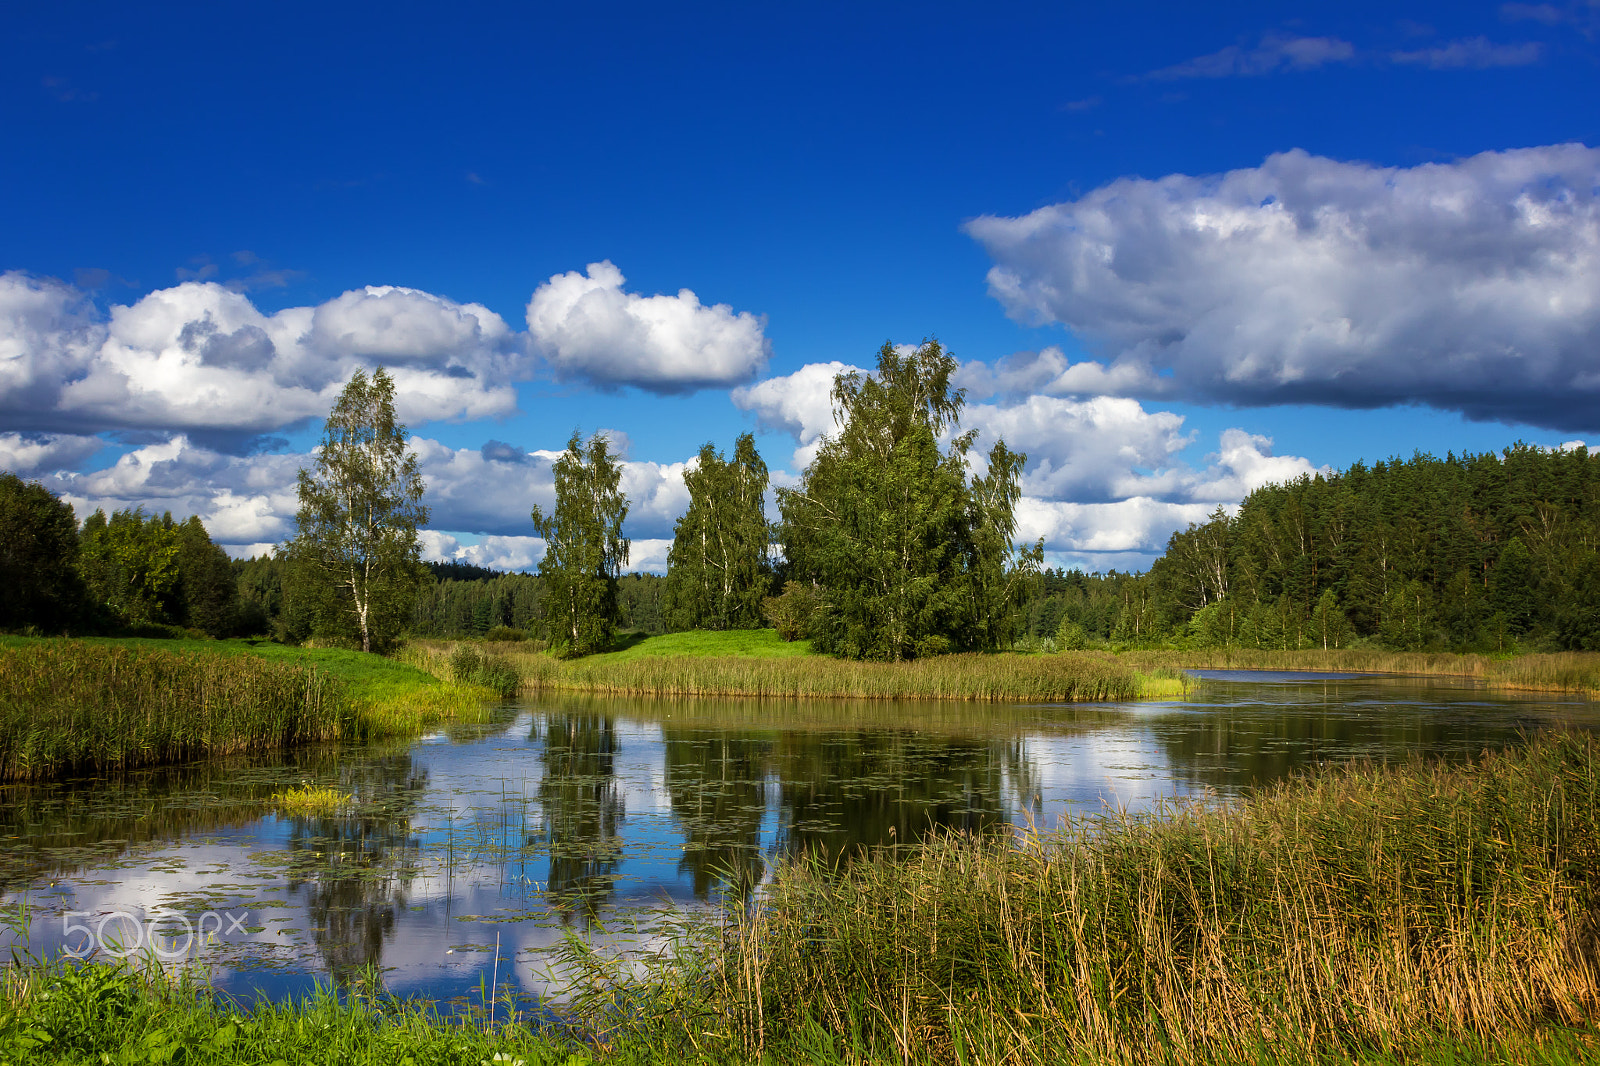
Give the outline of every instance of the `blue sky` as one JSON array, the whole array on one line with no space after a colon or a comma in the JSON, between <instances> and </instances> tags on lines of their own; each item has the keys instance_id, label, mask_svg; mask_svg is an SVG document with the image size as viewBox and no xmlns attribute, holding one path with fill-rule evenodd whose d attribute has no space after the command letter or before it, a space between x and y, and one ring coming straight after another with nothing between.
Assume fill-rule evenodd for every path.
<instances>
[{"instance_id":1,"label":"blue sky","mask_svg":"<svg viewBox=\"0 0 1600 1066\"><path fill-rule=\"evenodd\" d=\"M1600 436L1600 152L1600 4L807 5L782 13L744 5L565 7L62 4L13 13L1 46L0 465L45 482L80 508L134 506L199 514L232 552L248 553L292 534L292 472L318 437L315 417L354 366L390 365L423 457L435 514L428 551L501 566L528 566L541 554L526 513L549 496L548 455L578 426L627 434L636 565L659 570L683 496L682 465L708 438L723 448L751 428L780 484L796 476L826 423L827 363L870 367L878 345L936 336L964 362L971 424L1031 454L1022 527L1064 565L1142 567L1174 528L1270 479L1399 454L1495 449L1519 438L1549 446Z\"/></svg>"}]
</instances>

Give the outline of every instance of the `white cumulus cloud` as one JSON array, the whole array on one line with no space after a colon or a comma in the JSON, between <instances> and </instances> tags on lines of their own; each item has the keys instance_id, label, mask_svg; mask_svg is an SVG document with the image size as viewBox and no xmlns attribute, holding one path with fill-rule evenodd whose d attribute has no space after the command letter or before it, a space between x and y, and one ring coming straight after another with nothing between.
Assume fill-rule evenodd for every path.
<instances>
[{"instance_id":1,"label":"white cumulus cloud","mask_svg":"<svg viewBox=\"0 0 1600 1066\"><path fill-rule=\"evenodd\" d=\"M1126 395L1167 395L1248 405L1292 402L1368 407L1417 402L1478 418L1522 421L1558 429L1594 428L1600 387L1600 149L1567 145L1480 154L1454 163L1398 168L1339 162L1294 151L1272 156L1262 166L1214 176L1118 180L1075 201L1048 206L1018 218L981 217L966 227L994 259L989 291L1020 321L1064 324L1102 351L1106 361L1065 365L1063 358L1012 367L1052 378L1051 391L1080 392L1095 386Z\"/></svg>"},{"instance_id":2,"label":"white cumulus cloud","mask_svg":"<svg viewBox=\"0 0 1600 1066\"><path fill-rule=\"evenodd\" d=\"M42 473L49 473L76 467L102 447L104 443L95 437L64 434L24 434L6 432L0 434L0 472L9 472L25 478Z\"/></svg>"},{"instance_id":3,"label":"white cumulus cloud","mask_svg":"<svg viewBox=\"0 0 1600 1066\"><path fill-rule=\"evenodd\" d=\"M723 304L704 306L693 291L684 288L675 295L644 296L624 291L622 271L608 261L590 264L585 274L573 271L553 276L536 290L526 308L531 341L560 378L585 380L600 386L631 386L660 393L686 392L709 387L726 387L749 379L764 367L770 355L764 318Z\"/></svg>"}]
</instances>

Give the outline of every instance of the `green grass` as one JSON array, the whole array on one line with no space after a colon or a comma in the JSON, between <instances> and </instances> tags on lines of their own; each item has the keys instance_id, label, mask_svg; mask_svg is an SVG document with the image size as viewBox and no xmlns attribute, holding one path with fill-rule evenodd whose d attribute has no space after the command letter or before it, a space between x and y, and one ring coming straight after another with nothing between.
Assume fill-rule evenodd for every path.
<instances>
[{"instance_id":1,"label":"green grass","mask_svg":"<svg viewBox=\"0 0 1600 1066\"><path fill-rule=\"evenodd\" d=\"M759 658L790 658L811 656L810 641L783 642L772 628L748 630L712 631L697 630L653 636L629 634L621 638L625 646L614 651L590 656L589 660L598 664L625 662L647 657L696 657L729 656Z\"/></svg>"},{"instance_id":2,"label":"green grass","mask_svg":"<svg viewBox=\"0 0 1600 1066\"><path fill-rule=\"evenodd\" d=\"M297 648L243 641L33 638L0 636L0 780L40 780L73 771L121 770L225 754L278 750L311 741L413 735L449 718L481 718L501 693L479 685L447 683L415 665L353 651Z\"/></svg>"},{"instance_id":3,"label":"green grass","mask_svg":"<svg viewBox=\"0 0 1600 1066\"><path fill-rule=\"evenodd\" d=\"M929 699L1016 702L1116 701L1175 697L1186 691L1186 681L1176 670L1137 671L1117 662L1111 654L1091 652L1047 656L1013 653L948 655L901 663L856 662L814 654L806 642L783 643L773 630L695 631L651 637L632 636L622 649L567 661L514 643L485 645L520 674L525 689L664 696L730 696L793 699ZM444 676L456 642L414 641L408 652L419 666Z\"/></svg>"},{"instance_id":4,"label":"green grass","mask_svg":"<svg viewBox=\"0 0 1600 1066\"><path fill-rule=\"evenodd\" d=\"M1137 668L1198 669L1203 668L1384 673L1431 676L1458 676L1482 679L1492 688L1507 690L1569 692L1600 696L1600 652L1531 653L1494 657L1475 654L1393 651L1381 648L1282 650L1207 648L1203 649L1120 652L1117 658Z\"/></svg>"},{"instance_id":5,"label":"green grass","mask_svg":"<svg viewBox=\"0 0 1600 1066\"><path fill-rule=\"evenodd\" d=\"M1021 840L949 836L842 866L812 857L782 866L755 909L736 908L641 982L622 968L578 1005L585 1022L601 1032L752 1058L799 1059L806 1048L873 1061L1059 1062L1088 1049L1096 1062L1515 1061L1538 1054L1540 1032L1588 1062L1600 1049L1600 741L1586 736L1552 736L1465 768L1419 763L1326 771L1276 787L1241 805L1178 805L1146 816L1112 812Z\"/></svg>"}]
</instances>

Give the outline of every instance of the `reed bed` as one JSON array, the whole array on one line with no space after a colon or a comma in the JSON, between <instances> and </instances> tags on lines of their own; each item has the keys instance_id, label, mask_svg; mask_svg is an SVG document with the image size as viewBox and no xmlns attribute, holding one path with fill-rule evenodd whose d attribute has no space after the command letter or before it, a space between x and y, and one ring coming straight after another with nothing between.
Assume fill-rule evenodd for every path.
<instances>
[{"instance_id":1,"label":"reed bed","mask_svg":"<svg viewBox=\"0 0 1600 1066\"><path fill-rule=\"evenodd\" d=\"M314 666L267 662L246 656L170 653L59 639L0 647L0 781L37 780L73 772L116 771L211 756L274 751L311 741L333 739L359 731L358 710L339 683Z\"/></svg>"},{"instance_id":2,"label":"reed bed","mask_svg":"<svg viewBox=\"0 0 1600 1066\"><path fill-rule=\"evenodd\" d=\"M1600 1053L1600 747L1593 736L1554 735L1472 766L1410 765L1332 769L1272 789L1241 805L1197 804L1084 819L1013 841L950 836L843 865L815 857L787 863L754 908L733 908L721 933L688 943L642 982L591 985L576 1007L621 1046L640 1038L715 1057L866 1061L1171 1063L1424 1060L1454 1048L1444 1061L1542 1061L1541 1048L1573 1040L1583 1059Z\"/></svg>"},{"instance_id":3,"label":"reed bed","mask_svg":"<svg viewBox=\"0 0 1600 1066\"><path fill-rule=\"evenodd\" d=\"M1232 648L1206 648L1177 651L1124 651L1116 657L1137 669L1229 669L1403 674L1429 676L1457 676L1484 680L1491 688L1600 695L1600 652L1532 653L1504 659L1481 655L1434 652L1401 652L1375 648L1282 651Z\"/></svg>"},{"instance_id":4,"label":"reed bed","mask_svg":"<svg viewBox=\"0 0 1600 1066\"><path fill-rule=\"evenodd\" d=\"M546 654L510 652L505 655L521 675L525 688L659 696L721 696L842 699L936 699L999 702L1107 702L1175 696L1186 690L1183 676L1172 670L1141 673L1105 654L1073 653L1051 656L1004 654L955 654L899 663L858 662L817 656L779 658L731 656L642 656L620 659L601 656L565 661Z\"/></svg>"}]
</instances>

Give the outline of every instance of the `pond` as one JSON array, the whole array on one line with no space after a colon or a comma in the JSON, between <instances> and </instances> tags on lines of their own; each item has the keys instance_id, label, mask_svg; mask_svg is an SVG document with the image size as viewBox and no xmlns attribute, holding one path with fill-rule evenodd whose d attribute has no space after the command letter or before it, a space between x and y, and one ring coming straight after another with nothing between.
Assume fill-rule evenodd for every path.
<instances>
[{"instance_id":1,"label":"pond","mask_svg":"<svg viewBox=\"0 0 1600 1066\"><path fill-rule=\"evenodd\" d=\"M536 697L499 707L489 724L458 725L411 742L307 750L273 761L218 761L106 779L0 789L0 891L13 919L2 939L36 953L93 951L204 966L219 990L282 998L377 967L390 991L470 1006L493 981L530 1004L551 991L553 950L574 932L612 951L656 944L672 917L754 891L776 857L815 848L833 856L913 842L937 829L995 832L1117 806L1132 809L1203 793L1233 798L1319 763L1425 754L1461 760L1546 727L1600 728L1600 704L1569 698L1504 696L1465 681L1201 671L1186 700L1157 703L1021 706L934 702L718 701L579 696ZM281 817L270 812L272 792L304 782L335 785L357 802L337 817Z\"/></svg>"}]
</instances>

